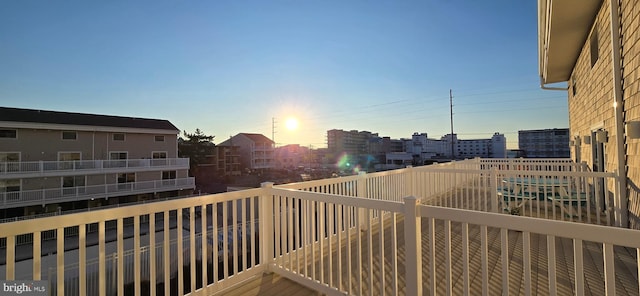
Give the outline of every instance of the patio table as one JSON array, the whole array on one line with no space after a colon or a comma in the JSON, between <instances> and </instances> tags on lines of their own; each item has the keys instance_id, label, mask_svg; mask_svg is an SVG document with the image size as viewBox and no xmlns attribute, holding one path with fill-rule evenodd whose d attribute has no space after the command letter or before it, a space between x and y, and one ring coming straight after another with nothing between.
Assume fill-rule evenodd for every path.
<instances>
[{"instance_id":1,"label":"patio table","mask_svg":"<svg viewBox=\"0 0 640 296\"><path fill-rule=\"evenodd\" d=\"M569 215L574 216L578 215L577 214L571 203L584 201L585 194L578 193L571 197L568 193L570 182L564 178L524 177L518 177L516 178L506 178L501 181L504 185L500 193L507 201L514 201L517 207L523 207L527 201L538 200L544 200L549 201L555 206L562 208Z\"/></svg>"}]
</instances>

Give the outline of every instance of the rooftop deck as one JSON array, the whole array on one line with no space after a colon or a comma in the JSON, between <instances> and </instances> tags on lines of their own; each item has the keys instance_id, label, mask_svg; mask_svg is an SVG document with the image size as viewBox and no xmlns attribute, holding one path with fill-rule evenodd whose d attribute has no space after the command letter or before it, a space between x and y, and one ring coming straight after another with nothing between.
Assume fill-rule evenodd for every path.
<instances>
[{"instance_id":1,"label":"rooftop deck","mask_svg":"<svg viewBox=\"0 0 640 296\"><path fill-rule=\"evenodd\" d=\"M528 289L529 295L550 295L550 285L549 258L552 253L555 258L555 290L557 295L605 295L605 275L603 271L603 246L589 241L584 243L583 259L584 285L580 293L576 289L576 274L574 268L574 252L573 241L567 238L549 239L543 235L531 234L529 238L530 258L530 273L525 277L523 240L525 236L520 231L508 231L508 243L507 266L509 273L508 292L513 295L525 295ZM458 267L464 258L462 246L462 224L456 223L451 225L451 256L446 257L447 241L444 222L435 225L435 263L431 263L432 254L428 245L422 245L423 263L422 273L425 278L431 278L430 264L435 264L435 276L437 285L432 289L425 280L422 287L424 291L434 290L437 295L483 295L483 281L488 279L488 295L497 295L502 294L503 269L501 247L501 233L499 229L488 229L486 238L488 254L486 264L489 271L486 279L483 278L482 245L481 227L469 227L468 271L458 268L451 269L448 282L448 260L456 261L449 263ZM240 286L225 290L222 295L285 295L309 295L312 291L301 284L270 273L261 276ZM366 271L361 281L366 284L345 293L353 295L382 295L381 289L376 289L382 277L388 282L395 281L399 284L396 291L391 286L385 285L385 295L405 295L403 272L399 273L397 279L392 278L391 273L382 274L386 267L382 269L380 260L364 259L362 269ZM616 286L615 291L616 295L638 295L638 275L636 250L620 247L615 251ZM403 246L398 246L397 253L400 270L404 269L405 251ZM385 258L390 257L392 242L388 237L384 242ZM423 240L429 241L428 233L429 223L422 222ZM334 250L332 257L334 267L345 262L346 258L342 256L339 263ZM374 254L380 252L379 240L373 240L372 249ZM304 266L308 269L320 269L320 259L312 265ZM369 291L369 274L373 275L373 290ZM402 223L398 223L397 231L402 233ZM358 261L353 260L349 263L353 266L358 266ZM384 232L389 236L391 228L387 227ZM363 233L361 240L366 241L366 237ZM347 277L344 269L341 277ZM345 286L349 283L345 280L341 283ZM328 255L321 260L328 260Z\"/></svg>"},{"instance_id":2,"label":"rooftop deck","mask_svg":"<svg viewBox=\"0 0 640 296\"><path fill-rule=\"evenodd\" d=\"M575 164L554 162L526 165L498 164L474 160L463 162L276 186L265 184L262 188L131 207L40 219L39 223L20 221L0 225L0 237L7 245L0 276L9 279L45 279L51 282L52 295L100 295L125 294L125 286L133 286L133 292L142 292L143 283L151 280L157 284L148 286L151 293L203 295L232 293L262 295L285 291L292 293L396 295L446 294L489 295L501 294L600 295L607 294L638 295L640 290L638 278L638 251L640 247L640 232L608 225L623 224L621 210L616 208L616 190L610 190L615 174L584 172ZM62 250L71 242L76 251L46 253L41 234L53 227L58 234L72 228L79 229L76 241L60 235L55 238L55 249ZM20 235L33 234L33 260L17 260L16 251ZM521 182L522 199L508 200L502 181L517 177L530 183ZM569 195L556 199L559 191L532 181L544 178L559 180L547 184L561 184ZM91 237L103 238L112 233L115 241L98 239L97 244L88 243ZM503 209L513 210L515 204L523 216L508 215ZM587 196L582 201L571 200L570 196ZM170 283L170 289L164 289L164 283Z\"/></svg>"}]
</instances>

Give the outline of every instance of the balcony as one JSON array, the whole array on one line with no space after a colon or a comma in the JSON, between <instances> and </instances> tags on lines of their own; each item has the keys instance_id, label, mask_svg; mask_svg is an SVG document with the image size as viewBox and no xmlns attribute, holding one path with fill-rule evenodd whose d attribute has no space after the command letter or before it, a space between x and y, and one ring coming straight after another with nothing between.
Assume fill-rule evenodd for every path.
<instances>
[{"instance_id":1,"label":"balcony","mask_svg":"<svg viewBox=\"0 0 640 296\"><path fill-rule=\"evenodd\" d=\"M440 294L529 295L606 294L637 295L640 288L638 278L640 231L615 227L625 224L626 214L620 207L620 196L616 174L591 172L582 165L563 160L474 160L275 186L267 183L260 188L82 213L0 224L0 267L0 279L45 280L51 295L184 295L239 294L270 291L307 294L311 291L331 295L407 295ZM52 240L43 234L52 232L78 234L73 236L58 235ZM517 187L519 199L512 199L507 193ZM21 244L22 236L31 236L30 244ZM520 215L509 215L515 207ZM577 201L574 196L585 197Z\"/></svg>"},{"instance_id":2,"label":"balcony","mask_svg":"<svg viewBox=\"0 0 640 296\"><path fill-rule=\"evenodd\" d=\"M39 177L68 176L72 175L87 174L119 173L149 171L170 170L189 169L189 158L163 158L161 159L133 159L111 160L88 160L66 161L46 161L24 162L0 162L0 179L13 179Z\"/></svg>"},{"instance_id":3,"label":"balcony","mask_svg":"<svg viewBox=\"0 0 640 296\"><path fill-rule=\"evenodd\" d=\"M75 187L69 187L37 190L9 192L0 192L0 208L10 208L37 205L85 200L100 198L105 198L139 194L160 192L195 188L195 179L191 177L189 178L172 179L122 183Z\"/></svg>"}]
</instances>

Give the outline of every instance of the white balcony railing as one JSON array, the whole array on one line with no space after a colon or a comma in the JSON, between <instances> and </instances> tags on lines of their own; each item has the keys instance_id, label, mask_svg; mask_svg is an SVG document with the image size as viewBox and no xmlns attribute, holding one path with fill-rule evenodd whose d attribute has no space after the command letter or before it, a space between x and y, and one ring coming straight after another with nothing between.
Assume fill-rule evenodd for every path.
<instances>
[{"instance_id":1,"label":"white balcony railing","mask_svg":"<svg viewBox=\"0 0 640 296\"><path fill-rule=\"evenodd\" d=\"M189 178L171 179L112 184L48 189L10 192L0 192L0 208L9 208L34 205L42 205L54 203L113 197L136 194L149 193L195 188L195 179L191 177Z\"/></svg>"},{"instance_id":2,"label":"white balcony railing","mask_svg":"<svg viewBox=\"0 0 640 296\"><path fill-rule=\"evenodd\" d=\"M261 188L99 211L0 224L0 238L6 246L0 257L0 277L8 280L19 279L48 280L51 295L98 295L134 293L148 288L150 295L167 294L166 288L179 294L208 295L223 291L264 272L273 272L325 294L370 294L413 295L446 293L454 294L454 286L461 286L459 293L509 294L511 289L532 295L532 281L543 278L547 294L583 293L586 289L611 294L623 285L631 291L638 291L637 260L620 259L640 249L640 231L570 222L589 222L575 217L545 217L541 208L526 212L536 217L520 217L503 213L502 205L507 204L500 194L502 181L516 176L522 178L547 177L556 181L568 177L567 190L593 190L593 198L599 198L602 191L595 184L615 182L611 174L562 171L485 170L473 169L480 163L471 161L275 186L266 184ZM44 245L41 234L52 229L60 234L70 228L78 229L73 252L63 252L69 246L64 235L56 235L56 244ZM33 235L33 248L17 248L17 236ZM556 253L557 245L576 254L574 259L566 260ZM539 268L533 271L532 258L541 248L544 253ZM521 239L516 253L510 239L515 236ZM585 270L591 261L600 263L598 270ZM595 205L579 204L584 215ZM533 243L539 236L543 243ZM497 260L497 266L488 264Z\"/></svg>"},{"instance_id":3,"label":"white balcony railing","mask_svg":"<svg viewBox=\"0 0 640 296\"><path fill-rule=\"evenodd\" d=\"M24 162L0 162L0 179L19 178L42 176L56 176L76 174L81 173L85 174L94 173L118 172L155 170L184 169L189 169L189 158L164 158L162 159L134 159L112 160L88 160L66 161L46 161Z\"/></svg>"}]
</instances>

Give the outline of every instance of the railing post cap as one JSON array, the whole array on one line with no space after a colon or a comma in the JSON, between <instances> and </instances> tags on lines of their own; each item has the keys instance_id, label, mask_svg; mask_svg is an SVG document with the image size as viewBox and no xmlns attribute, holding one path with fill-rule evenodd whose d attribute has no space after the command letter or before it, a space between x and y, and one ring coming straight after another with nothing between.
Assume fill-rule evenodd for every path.
<instances>
[{"instance_id":1,"label":"railing post cap","mask_svg":"<svg viewBox=\"0 0 640 296\"><path fill-rule=\"evenodd\" d=\"M264 182L260 184L261 186L261 188L269 188L273 187L274 183L275 182Z\"/></svg>"},{"instance_id":2,"label":"railing post cap","mask_svg":"<svg viewBox=\"0 0 640 296\"><path fill-rule=\"evenodd\" d=\"M419 200L419 198L415 196L406 196L408 197L404 197L403 200L408 201L415 201Z\"/></svg>"}]
</instances>

